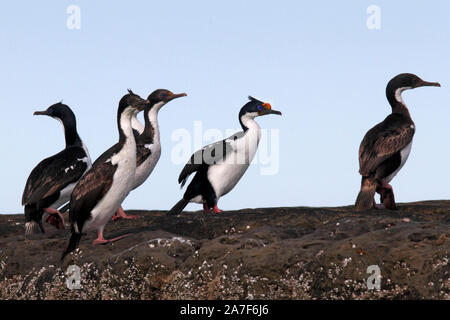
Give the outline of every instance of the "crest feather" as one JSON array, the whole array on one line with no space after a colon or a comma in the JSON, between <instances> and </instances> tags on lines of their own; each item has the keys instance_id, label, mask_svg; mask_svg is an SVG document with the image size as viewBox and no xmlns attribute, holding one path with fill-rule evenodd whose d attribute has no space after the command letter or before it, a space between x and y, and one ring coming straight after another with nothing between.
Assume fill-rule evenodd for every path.
<instances>
[{"instance_id":1,"label":"crest feather","mask_svg":"<svg viewBox=\"0 0 450 320\"><path fill-rule=\"evenodd\" d=\"M249 95L248 97L250 101L261 103L263 103L263 102Z\"/></svg>"}]
</instances>

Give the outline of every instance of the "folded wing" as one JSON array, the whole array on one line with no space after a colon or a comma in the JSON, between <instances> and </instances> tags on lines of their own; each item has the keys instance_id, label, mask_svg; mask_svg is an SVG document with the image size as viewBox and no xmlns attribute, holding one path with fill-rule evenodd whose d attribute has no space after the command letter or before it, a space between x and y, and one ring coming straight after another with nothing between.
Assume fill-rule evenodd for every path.
<instances>
[{"instance_id":1,"label":"folded wing","mask_svg":"<svg viewBox=\"0 0 450 320\"><path fill-rule=\"evenodd\" d=\"M219 163L225 160L228 155L233 152L233 144L236 140L241 138L244 134L243 132L239 132L226 139L210 144L195 152L191 157L181 172L179 176L178 183L180 183L182 188L184 186L189 176L193 173L198 171L206 166Z\"/></svg>"},{"instance_id":2,"label":"folded wing","mask_svg":"<svg viewBox=\"0 0 450 320\"><path fill-rule=\"evenodd\" d=\"M22 198L22 204L25 205L37 202L52 195L54 193L63 189L70 184L78 181L82 176L86 170L88 165L85 152L80 148L70 148L64 150L57 154L40 162L32 171L27 181Z\"/></svg>"},{"instance_id":3,"label":"folded wing","mask_svg":"<svg viewBox=\"0 0 450 320\"><path fill-rule=\"evenodd\" d=\"M98 163L89 170L83 177L75 187L72 193L70 207L70 219L72 222L77 221L84 221L88 219L91 212L95 206L104 196L110 188L113 181L113 176L118 165L113 165L110 161L106 162Z\"/></svg>"},{"instance_id":4,"label":"folded wing","mask_svg":"<svg viewBox=\"0 0 450 320\"><path fill-rule=\"evenodd\" d=\"M379 165L386 160L402 150L412 141L415 131L414 124L410 121L406 121L402 118L394 114L391 114L381 123L369 130L365 136L360 146L359 153L360 173L364 176L368 176L376 171Z\"/></svg>"}]
</instances>

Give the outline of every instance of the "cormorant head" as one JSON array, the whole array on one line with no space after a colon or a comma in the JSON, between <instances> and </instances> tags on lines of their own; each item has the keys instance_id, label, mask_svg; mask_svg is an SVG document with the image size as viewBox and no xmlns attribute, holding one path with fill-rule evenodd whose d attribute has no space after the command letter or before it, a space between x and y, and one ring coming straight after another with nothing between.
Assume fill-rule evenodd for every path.
<instances>
[{"instance_id":1,"label":"cormorant head","mask_svg":"<svg viewBox=\"0 0 450 320\"><path fill-rule=\"evenodd\" d=\"M254 118L258 116L268 115L271 114L282 115L281 111L273 110L270 104L269 103L265 103L257 99L250 96L249 97L250 101L245 104L241 109L239 115L240 120L243 116L251 118Z\"/></svg>"},{"instance_id":2,"label":"cormorant head","mask_svg":"<svg viewBox=\"0 0 450 320\"><path fill-rule=\"evenodd\" d=\"M118 113L119 115L125 112L133 113L137 113L141 111L145 108L146 104L147 106L149 102L150 101L142 99L139 95L133 93L131 89L128 89L128 94L124 95L121 99L119 103Z\"/></svg>"},{"instance_id":3,"label":"cormorant head","mask_svg":"<svg viewBox=\"0 0 450 320\"><path fill-rule=\"evenodd\" d=\"M245 104L241 109L239 113L239 120L242 127L244 131L248 129L246 122L259 116L267 115L271 114L282 115L281 111L273 110L269 103L265 103L251 96L248 97L250 101Z\"/></svg>"},{"instance_id":4,"label":"cormorant head","mask_svg":"<svg viewBox=\"0 0 450 320\"><path fill-rule=\"evenodd\" d=\"M393 97L399 102L403 103L401 96L401 93L406 90L412 89L425 86L431 86L440 87L440 84L436 82L428 82L423 80L417 76L413 74L409 73L403 73L398 75L391 79L387 85L386 90L386 94L388 98Z\"/></svg>"},{"instance_id":5,"label":"cormorant head","mask_svg":"<svg viewBox=\"0 0 450 320\"><path fill-rule=\"evenodd\" d=\"M160 108L172 100L173 100L177 98L188 96L187 95L186 93L175 94L168 90L164 89L158 89L154 91L148 96L149 105L149 109L154 108Z\"/></svg>"},{"instance_id":6,"label":"cormorant head","mask_svg":"<svg viewBox=\"0 0 450 320\"><path fill-rule=\"evenodd\" d=\"M66 105L61 102L57 102L59 103L54 104L49 107L44 111L38 111L34 112L34 115L44 115L49 116L55 119L60 121L65 125L70 124L75 125L76 123L76 119L74 114L72 110Z\"/></svg>"}]
</instances>

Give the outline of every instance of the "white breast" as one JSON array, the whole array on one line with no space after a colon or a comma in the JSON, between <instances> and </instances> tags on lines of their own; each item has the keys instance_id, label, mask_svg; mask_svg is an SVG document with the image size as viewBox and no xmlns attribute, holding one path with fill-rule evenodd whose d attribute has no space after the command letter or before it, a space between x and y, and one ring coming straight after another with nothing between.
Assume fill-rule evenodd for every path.
<instances>
[{"instance_id":1,"label":"white breast","mask_svg":"<svg viewBox=\"0 0 450 320\"><path fill-rule=\"evenodd\" d=\"M129 193L133 185L136 168L136 146L133 134L131 128L131 120L129 119L120 123L127 137L126 141L119 153L113 155L113 156L106 161L118 166L113 177L113 182L110 188L104 196L98 203L91 212L91 218L86 222L85 227L86 230L93 229L102 229L107 222L111 219L113 215Z\"/></svg>"},{"instance_id":2,"label":"white breast","mask_svg":"<svg viewBox=\"0 0 450 320\"><path fill-rule=\"evenodd\" d=\"M407 146L400 151L401 161L400 165L399 166L395 172L394 172L389 176L384 179L384 181L388 183L394 178L404 165L406 162L408 158L411 151L412 144L412 140Z\"/></svg>"},{"instance_id":3,"label":"white breast","mask_svg":"<svg viewBox=\"0 0 450 320\"><path fill-rule=\"evenodd\" d=\"M232 153L227 155L225 161L216 164L209 167L207 174L208 179L216 193L217 199L231 191L242 177L248 168L256 153L260 138L260 129L256 122L253 121L249 124L245 124L249 127L244 136L236 140L230 141L232 148Z\"/></svg>"}]
</instances>

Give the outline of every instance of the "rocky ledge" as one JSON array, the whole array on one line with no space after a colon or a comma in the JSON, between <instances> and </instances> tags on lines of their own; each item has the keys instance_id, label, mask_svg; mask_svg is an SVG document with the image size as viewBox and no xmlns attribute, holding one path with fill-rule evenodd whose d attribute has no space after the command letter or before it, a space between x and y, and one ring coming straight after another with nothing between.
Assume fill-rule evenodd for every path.
<instances>
[{"instance_id":1,"label":"rocky ledge","mask_svg":"<svg viewBox=\"0 0 450 320\"><path fill-rule=\"evenodd\" d=\"M359 213L353 212L352 207L320 208L307 207L246 209L215 214L204 214L200 212L185 212L177 217L167 217L165 211L152 211L132 210L127 213L139 215L139 219L110 222L106 227L105 236L110 237L126 234L131 235L115 243L99 246L90 245L96 233L89 233L83 237L79 250L61 262L60 257L68 242L69 230L54 230L47 227L49 233L28 239L24 238L23 215L0 215L0 299L379 299L450 299L450 201L429 201L401 204L398 211L374 210ZM72 281L72 290L67 287L67 280L74 280L77 273L67 274L70 265L79 266L81 288L76 288L77 281ZM367 282L374 283L375 274L367 273L369 265L380 270L380 288L369 289Z\"/></svg>"}]
</instances>

